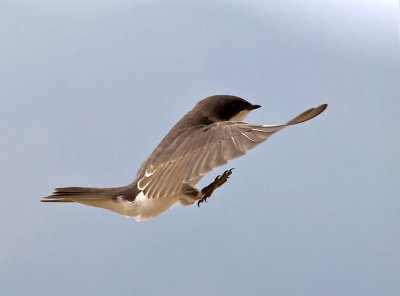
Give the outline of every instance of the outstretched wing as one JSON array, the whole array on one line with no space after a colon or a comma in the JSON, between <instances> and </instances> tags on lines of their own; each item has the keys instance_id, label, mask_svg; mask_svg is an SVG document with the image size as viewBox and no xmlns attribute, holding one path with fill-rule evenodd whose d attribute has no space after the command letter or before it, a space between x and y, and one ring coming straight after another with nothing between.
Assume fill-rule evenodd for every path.
<instances>
[{"instance_id":1,"label":"outstretched wing","mask_svg":"<svg viewBox=\"0 0 400 296\"><path fill-rule=\"evenodd\" d=\"M157 198L169 196L181 193L183 183L195 184L208 172L214 168L223 165L230 160L245 154L247 150L251 149L268 138L272 134L288 126L306 121L318 115L326 109L327 105L324 104L316 108L309 109L296 117L285 124L275 125L254 125L238 122L220 122L204 127L185 137L166 160L146 167L145 172L139 179L137 185L139 190L143 190L146 196Z\"/></svg>"}]
</instances>

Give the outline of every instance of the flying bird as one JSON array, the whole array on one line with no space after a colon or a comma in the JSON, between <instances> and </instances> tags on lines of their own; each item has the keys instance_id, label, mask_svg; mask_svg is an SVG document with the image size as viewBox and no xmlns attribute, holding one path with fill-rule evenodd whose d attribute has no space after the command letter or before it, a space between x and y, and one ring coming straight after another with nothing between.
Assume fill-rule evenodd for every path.
<instances>
[{"instance_id":1,"label":"flying bird","mask_svg":"<svg viewBox=\"0 0 400 296\"><path fill-rule=\"evenodd\" d=\"M288 127L311 119L317 116L327 108L327 103L307 110L284 124L272 125L264 125L250 124L243 122L244 117L251 111L260 108L260 105L254 105L239 97L228 95L215 95L199 101L168 133L150 155L139 170L134 181L128 185L122 187L108 188L69 187L54 189L52 195L43 198L41 202L75 202L87 205L106 209L142 221L157 216L177 203L186 206L196 203L199 205L207 200L217 188L224 184L232 173L232 169L226 171L207 186L200 190L196 186L203 176L215 168L224 165L230 160L241 156L276 132Z\"/></svg>"}]
</instances>

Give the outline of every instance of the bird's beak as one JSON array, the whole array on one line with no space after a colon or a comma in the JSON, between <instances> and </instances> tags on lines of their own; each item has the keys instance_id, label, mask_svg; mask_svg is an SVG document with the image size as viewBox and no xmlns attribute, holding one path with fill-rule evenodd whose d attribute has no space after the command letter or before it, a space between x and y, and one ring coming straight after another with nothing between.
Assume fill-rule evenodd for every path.
<instances>
[{"instance_id":1,"label":"bird's beak","mask_svg":"<svg viewBox=\"0 0 400 296\"><path fill-rule=\"evenodd\" d=\"M249 111L257 109L261 107L260 105L251 105L248 109Z\"/></svg>"}]
</instances>

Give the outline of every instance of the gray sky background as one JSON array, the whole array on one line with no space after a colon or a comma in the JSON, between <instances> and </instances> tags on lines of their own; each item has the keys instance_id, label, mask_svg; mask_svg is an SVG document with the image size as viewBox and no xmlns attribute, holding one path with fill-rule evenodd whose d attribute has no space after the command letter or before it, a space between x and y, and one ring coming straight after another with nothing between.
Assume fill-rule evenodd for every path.
<instances>
[{"instance_id":1,"label":"gray sky background","mask_svg":"<svg viewBox=\"0 0 400 296\"><path fill-rule=\"evenodd\" d=\"M125 0L59 1L2 1L0 5L0 197L0 294L5 295L207 295L400 295L400 179L400 80L398 26L399 9L397 1L348 0L344 1L129 1ZM221 93L237 95L263 106L246 119L253 123L280 123L313 106L329 102L329 109L316 119L280 132L245 156L213 171L201 184L205 184L226 168L236 168L229 182L203 207L177 207L150 221L139 223L104 210L76 205L42 204L38 201L55 187L75 185L88 186L120 186L131 181L140 165L173 124L201 98Z\"/></svg>"}]
</instances>

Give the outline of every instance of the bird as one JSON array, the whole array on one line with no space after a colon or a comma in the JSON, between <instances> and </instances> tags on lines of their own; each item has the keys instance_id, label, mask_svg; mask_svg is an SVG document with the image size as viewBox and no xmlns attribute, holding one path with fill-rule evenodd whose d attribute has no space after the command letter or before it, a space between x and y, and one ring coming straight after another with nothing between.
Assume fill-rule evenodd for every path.
<instances>
[{"instance_id":1,"label":"bird","mask_svg":"<svg viewBox=\"0 0 400 296\"><path fill-rule=\"evenodd\" d=\"M136 178L126 186L110 188L70 187L56 188L50 195L43 198L41 202L73 202L109 210L125 216L133 218L138 221L144 221L157 216L164 212L176 204L187 206L197 203L198 206L209 199L216 189L225 184L232 173L233 167L217 177L211 183L200 190L196 187L197 183L208 173L215 168L224 165L229 161L243 155L248 151L267 139L273 134L287 127L307 121L317 116L327 108L327 103L314 108L309 109L283 124L271 125L249 124L243 121L248 113L262 106L253 104L242 98L231 95L214 95L201 100L185 115L178 121L161 141L137 172Z\"/></svg>"}]
</instances>

